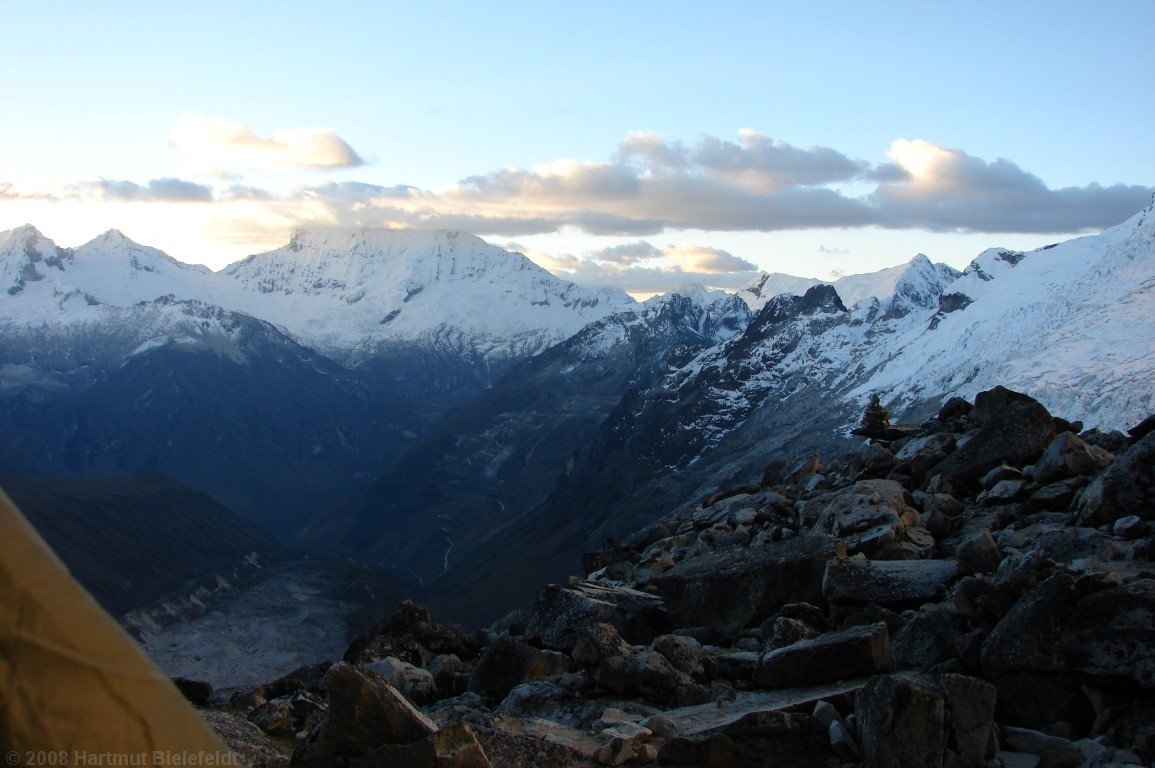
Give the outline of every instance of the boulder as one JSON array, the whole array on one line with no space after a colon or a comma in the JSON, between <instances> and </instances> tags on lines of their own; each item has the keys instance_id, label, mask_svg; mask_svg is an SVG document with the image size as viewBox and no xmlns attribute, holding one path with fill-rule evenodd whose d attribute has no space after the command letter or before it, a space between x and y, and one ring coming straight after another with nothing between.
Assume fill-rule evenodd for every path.
<instances>
[{"instance_id":1,"label":"boulder","mask_svg":"<svg viewBox=\"0 0 1155 768\"><path fill-rule=\"evenodd\" d=\"M954 612L941 605L932 604L921 610L905 623L894 635L891 646L892 661L896 669L915 669L929 672L935 665L963 657L967 652L973 637L965 622Z\"/></svg>"},{"instance_id":2,"label":"boulder","mask_svg":"<svg viewBox=\"0 0 1155 768\"><path fill-rule=\"evenodd\" d=\"M1004 463L1021 466L1030 462L1040 455L1056 434L1053 420L1046 408L1030 397L1000 387L980 393L976 398L975 415L982 426L971 438L957 447L936 469L956 488L972 489L986 473Z\"/></svg>"},{"instance_id":3,"label":"boulder","mask_svg":"<svg viewBox=\"0 0 1155 768\"><path fill-rule=\"evenodd\" d=\"M1129 515L1137 515L1146 520L1155 520L1155 432L1148 434L1120 454L1111 465L1092 481L1082 493L1077 503L1080 525L1101 525Z\"/></svg>"},{"instance_id":4,"label":"boulder","mask_svg":"<svg viewBox=\"0 0 1155 768\"><path fill-rule=\"evenodd\" d=\"M652 650L647 649L628 657L610 657L595 671L595 679L600 686L614 693L639 695L646 700L656 704L685 706L703 703L709 699L709 691L695 682L690 676L674 668L663 655Z\"/></svg>"},{"instance_id":5,"label":"boulder","mask_svg":"<svg viewBox=\"0 0 1155 768\"><path fill-rule=\"evenodd\" d=\"M376 673L342 662L330 668L322 680L329 700L329 709L320 724L294 752L292 765L321 768L348 763L365 756L384 745L405 745L420 741L437 730L436 725L416 708L401 694Z\"/></svg>"},{"instance_id":6,"label":"boulder","mask_svg":"<svg viewBox=\"0 0 1155 768\"><path fill-rule=\"evenodd\" d=\"M728 638L744 627L764 619L783 605L792 602L817 602L821 600L821 580L827 560L845 552L836 538L823 535L807 534L760 546L728 548L682 562L654 583L669 609L675 627L706 627L717 637Z\"/></svg>"},{"instance_id":7,"label":"boulder","mask_svg":"<svg viewBox=\"0 0 1155 768\"><path fill-rule=\"evenodd\" d=\"M665 605L660 598L646 592L589 581L580 581L575 583L547 585L540 591L526 623L526 636L536 640L544 647L569 653L585 628L602 623L612 625L621 636L631 643L647 644L659 635L668 632L671 628Z\"/></svg>"},{"instance_id":8,"label":"boulder","mask_svg":"<svg viewBox=\"0 0 1155 768\"><path fill-rule=\"evenodd\" d=\"M1047 448L1032 467L1030 474L1035 481L1041 484L1079 475L1092 475L1104 468L1102 464L1078 435L1070 432L1061 432L1050 443Z\"/></svg>"},{"instance_id":9,"label":"boulder","mask_svg":"<svg viewBox=\"0 0 1155 768\"><path fill-rule=\"evenodd\" d=\"M982 666L986 676L997 677L1016 670L1057 671L1062 668L1056 653L1057 644L1064 631L1065 622L1071 614L1080 596L1073 577L1063 570L1052 575L1040 584L1024 591L1010 611L997 623L984 642L982 650Z\"/></svg>"},{"instance_id":10,"label":"boulder","mask_svg":"<svg viewBox=\"0 0 1155 768\"><path fill-rule=\"evenodd\" d=\"M1033 730L1009 726L1002 729L1001 743L1010 751L1038 756L1040 768L1076 768L1084 762L1083 754L1074 742Z\"/></svg>"},{"instance_id":11,"label":"boulder","mask_svg":"<svg viewBox=\"0 0 1155 768\"><path fill-rule=\"evenodd\" d=\"M562 674L572 668L572 660L564 654L536 648L518 639L508 636L502 636L483 650L475 665L470 678L469 689L495 701L501 701L517 685L528 682L536 678Z\"/></svg>"},{"instance_id":12,"label":"boulder","mask_svg":"<svg viewBox=\"0 0 1155 768\"><path fill-rule=\"evenodd\" d=\"M493 768L468 724L461 723L449 726L415 743L403 745L385 745L365 757L350 763L351 768L396 768L401 765L407 768Z\"/></svg>"},{"instance_id":13,"label":"boulder","mask_svg":"<svg viewBox=\"0 0 1155 768\"><path fill-rule=\"evenodd\" d=\"M766 653L760 660L754 672L754 683L760 687L774 689L806 686L870 675L890 670L891 661L888 629L885 624L879 623L826 634Z\"/></svg>"},{"instance_id":14,"label":"boulder","mask_svg":"<svg viewBox=\"0 0 1155 768\"><path fill-rule=\"evenodd\" d=\"M460 629L452 626L432 623L428 609L407 600L401 603L395 613L356 637L345 652L344 661L361 664L376 662L390 656L423 668L434 656L445 653L452 653L464 659L472 659L476 654L476 649Z\"/></svg>"},{"instance_id":15,"label":"boulder","mask_svg":"<svg viewBox=\"0 0 1155 768\"><path fill-rule=\"evenodd\" d=\"M287 696L274 699L258 707L248 714L249 721L271 736L292 737L297 733L290 704L292 698Z\"/></svg>"},{"instance_id":16,"label":"boulder","mask_svg":"<svg viewBox=\"0 0 1155 768\"><path fill-rule=\"evenodd\" d=\"M699 683L705 681L706 677L702 661L702 646L696 639L669 634L656 638L652 644L652 648L666 658L674 668L687 675Z\"/></svg>"},{"instance_id":17,"label":"boulder","mask_svg":"<svg viewBox=\"0 0 1155 768\"><path fill-rule=\"evenodd\" d=\"M822 581L822 594L830 603L845 604L862 604L873 603L890 606L914 606L943 597L948 585L958 574L958 565L952 560L874 561L848 557L831 559L827 562Z\"/></svg>"},{"instance_id":18,"label":"boulder","mask_svg":"<svg viewBox=\"0 0 1155 768\"><path fill-rule=\"evenodd\" d=\"M979 767L984 765L992 742L996 709L996 687L978 678L955 674L946 674L936 679L936 690L943 696L945 707L944 727L946 747L945 764L951 768Z\"/></svg>"},{"instance_id":19,"label":"boulder","mask_svg":"<svg viewBox=\"0 0 1155 768\"><path fill-rule=\"evenodd\" d=\"M1145 688L1155 688L1155 579L1141 579L1125 585L1105 589L1086 596L1077 602L1058 639L1056 652L1066 669L1088 675L1114 679L1128 679Z\"/></svg>"},{"instance_id":20,"label":"boulder","mask_svg":"<svg viewBox=\"0 0 1155 768\"><path fill-rule=\"evenodd\" d=\"M386 657L385 659L363 666L378 673L394 687L417 705L422 706L430 704L437 699L437 687L432 673L425 669L393 657Z\"/></svg>"},{"instance_id":21,"label":"boulder","mask_svg":"<svg viewBox=\"0 0 1155 768\"><path fill-rule=\"evenodd\" d=\"M436 688L437 695L443 697L450 697L460 695L468 689L468 683L471 667L454 654L442 654L433 658L428 665L428 671L433 677Z\"/></svg>"},{"instance_id":22,"label":"boulder","mask_svg":"<svg viewBox=\"0 0 1155 768\"><path fill-rule=\"evenodd\" d=\"M922 520L905 488L894 480L875 479L858 481L854 485L835 492L828 497L826 504L814 524L814 531L828 533L842 540L848 553L862 553L873 559L911 559L925 556L933 545L933 538L922 526Z\"/></svg>"},{"instance_id":23,"label":"boulder","mask_svg":"<svg viewBox=\"0 0 1155 768\"><path fill-rule=\"evenodd\" d=\"M596 623L582 628L573 648L572 657L576 663L582 667L592 668L598 666L607 658L614 656L626 657L633 653L632 647L622 638L612 624Z\"/></svg>"},{"instance_id":24,"label":"boulder","mask_svg":"<svg viewBox=\"0 0 1155 768\"><path fill-rule=\"evenodd\" d=\"M870 680L855 696L855 712L862 755L867 766L942 767L946 745L944 729L945 707L944 699L923 680L893 676L879 676Z\"/></svg>"},{"instance_id":25,"label":"boulder","mask_svg":"<svg viewBox=\"0 0 1155 768\"><path fill-rule=\"evenodd\" d=\"M995 571L1003 558L1003 554L994 539L989 529L984 528L972 531L964 536L959 543L956 553L958 565L958 570L965 574L984 573L991 573Z\"/></svg>"}]
</instances>

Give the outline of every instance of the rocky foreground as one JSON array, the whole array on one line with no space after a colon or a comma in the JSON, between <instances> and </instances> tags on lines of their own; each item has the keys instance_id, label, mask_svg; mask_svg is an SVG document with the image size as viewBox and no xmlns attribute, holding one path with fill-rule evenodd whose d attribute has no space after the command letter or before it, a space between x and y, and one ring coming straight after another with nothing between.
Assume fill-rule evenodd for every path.
<instances>
[{"instance_id":1,"label":"rocky foreground","mask_svg":"<svg viewBox=\"0 0 1155 768\"><path fill-rule=\"evenodd\" d=\"M722 491L586 558L587 576L542 588L534 606L473 635L432 621L427 610L409 603L356 640L339 663L310 667L206 709L205 716L253 766L450 766L454 768L609 765L704 766L1150 766L1155 755L1155 417L1129 431L1105 433L1054 417L1031 397L997 387L968 402L955 398L921 428L892 427L874 404L859 432L874 438L858 452L824 464L816 457L796 467L770 466L759 484ZM189 698L211 701L208 687L184 682Z\"/></svg>"}]
</instances>

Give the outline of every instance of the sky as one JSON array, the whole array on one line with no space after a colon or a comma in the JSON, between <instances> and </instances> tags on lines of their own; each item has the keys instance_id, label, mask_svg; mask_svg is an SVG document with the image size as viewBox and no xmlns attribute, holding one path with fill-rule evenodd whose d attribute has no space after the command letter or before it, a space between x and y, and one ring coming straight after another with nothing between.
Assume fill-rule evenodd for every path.
<instances>
[{"instance_id":1,"label":"sky","mask_svg":"<svg viewBox=\"0 0 1155 768\"><path fill-rule=\"evenodd\" d=\"M285 243L294 227L377 226L464 228L580 283L617 286L642 296L695 283L733 289L750 282L757 269L827 279L904 263L918 252L960 268L988 246L1028 249L1116 225L1149 203L1155 190L1155 2L841 2L517 2L363 2L0 2L5 51L0 64L0 231L29 222L60 245L77 246L111 227L186 262L220 266Z\"/></svg>"}]
</instances>

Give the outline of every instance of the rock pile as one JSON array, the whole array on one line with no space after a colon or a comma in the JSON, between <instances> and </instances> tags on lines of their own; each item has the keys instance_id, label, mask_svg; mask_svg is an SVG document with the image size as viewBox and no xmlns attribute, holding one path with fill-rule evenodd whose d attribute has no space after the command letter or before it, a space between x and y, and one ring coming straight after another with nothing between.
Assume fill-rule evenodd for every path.
<instances>
[{"instance_id":1,"label":"rock pile","mask_svg":"<svg viewBox=\"0 0 1155 768\"><path fill-rule=\"evenodd\" d=\"M247 716L255 723L286 723L284 733L316 720L297 739L292 765L525 766L629 765L684 766L1071 766L1150 765L1155 755L1155 429L1103 433L1054 417L1028 396L996 387L970 402L953 399L928 423L824 464L813 458L794 470L768 470L761 484L712 494L703 505L667 515L631 537L586 556L587 576L543 588L535 604L472 636L434 623L419 606L408 605L356 641L344 660L296 691L270 691ZM293 705L304 694L322 710Z\"/></svg>"}]
</instances>

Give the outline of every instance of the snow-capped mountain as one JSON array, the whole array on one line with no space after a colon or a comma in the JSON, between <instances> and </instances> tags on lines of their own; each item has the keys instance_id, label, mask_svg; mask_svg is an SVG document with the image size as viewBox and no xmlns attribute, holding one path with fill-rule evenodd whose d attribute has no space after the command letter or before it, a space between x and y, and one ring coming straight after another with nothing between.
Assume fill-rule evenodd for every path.
<instances>
[{"instance_id":1,"label":"snow-capped mountain","mask_svg":"<svg viewBox=\"0 0 1155 768\"><path fill-rule=\"evenodd\" d=\"M379 344L419 342L454 349L492 361L513 361L530 356L575 333L587 323L629 306L633 302L624 292L581 288L555 277L521 255L503 250L462 231L360 230L294 231L287 246L232 264L221 273L242 291L247 310L287 329L311 345L334 356L349 355L355 360L372 354Z\"/></svg>"},{"instance_id":2,"label":"snow-capped mountain","mask_svg":"<svg viewBox=\"0 0 1155 768\"><path fill-rule=\"evenodd\" d=\"M834 286L846 307L853 307L860 301L871 298L882 301L904 290L917 290L920 280L932 285L945 280L949 282L959 276L958 271L944 264L934 264L923 254L918 254L907 263L869 273L846 275L830 282L778 273L760 272L752 282L737 293L754 311L758 311L776 296L784 294L801 295L815 285L825 284Z\"/></svg>"},{"instance_id":3,"label":"snow-capped mountain","mask_svg":"<svg viewBox=\"0 0 1155 768\"><path fill-rule=\"evenodd\" d=\"M31 226L0 233L0 287L10 298L0 303L0 321L8 327L83 323L102 318L105 306L123 308L169 295L182 300L194 299L272 322L298 341L342 362L361 362L384 343L416 343L460 352L494 363L508 363L527 357L575 333L585 324L630 306L634 302L625 293L606 289L585 289L557 278L519 254L506 251L469 234L450 231L368 230L294 231L287 246L243 259L218 273L178 262L160 251L139 245L113 229L77 249L61 249Z\"/></svg>"}]
</instances>

